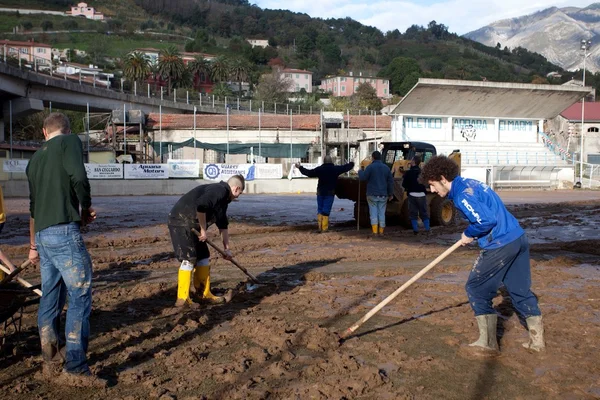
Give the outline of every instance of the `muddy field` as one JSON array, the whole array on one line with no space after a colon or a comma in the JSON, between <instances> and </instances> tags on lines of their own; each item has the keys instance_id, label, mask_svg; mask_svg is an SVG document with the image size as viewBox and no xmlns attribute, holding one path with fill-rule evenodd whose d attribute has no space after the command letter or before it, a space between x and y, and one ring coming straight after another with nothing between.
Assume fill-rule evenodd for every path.
<instances>
[{"instance_id":1,"label":"muddy field","mask_svg":"<svg viewBox=\"0 0 600 400\"><path fill-rule=\"evenodd\" d=\"M244 196L230 207L232 246L237 261L269 285L247 285L243 273L223 259L212 259L214 288L218 290L237 289L231 302L183 312L174 308L178 263L173 257L164 219L177 197L94 198L99 218L84 236L94 263L94 298L91 318L90 365L93 371L110 382L107 390L65 388L38 380L41 368L36 323L37 305L26 307L20 345L0 360L0 398L39 399L292 399L600 399L600 193L572 192L553 199L545 193L502 194L529 234L532 250L533 289L539 298L546 329L547 352L533 355L521 346L528 334L500 291L495 301L500 317L499 333L502 356L490 360L472 359L460 346L476 339L478 331L463 287L478 250L474 247L461 248L409 288L342 344L337 336L456 241L463 225L434 229L429 239L400 228L387 228L385 238L374 238L351 223L352 203L336 200L330 233L314 234L315 196ZM3 250L17 262L24 260L28 248L26 199L6 199L10 218L0 238ZM40 282L35 268L22 275L33 283ZM543 204L568 199L573 202Z\"/></svg>"}]
</instances>

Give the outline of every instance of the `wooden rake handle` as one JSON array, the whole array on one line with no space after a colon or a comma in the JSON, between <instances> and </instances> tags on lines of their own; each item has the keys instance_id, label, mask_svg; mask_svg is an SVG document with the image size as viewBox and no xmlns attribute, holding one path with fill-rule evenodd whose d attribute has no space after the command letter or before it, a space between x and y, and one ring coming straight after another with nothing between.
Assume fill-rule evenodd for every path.
<instances>
[{"instance_id":1,"label":"wooden rake handle","mask_svg":"<svg viewBox=\"0 0 600 400\"><path fill-rule=\"evenodd\" d=\"M452 246L434 260L394 292L376 306L358 321L344 332L341 336L342 340L346 338L356 331L360 326L368 320L413 283L459 247L461 246L461 241L459 240Z\"/></svg>"},{"instance_id":2,"label":"wooden rake handle","mask_svg":"<svg viewBox=\"0 0 600 400\"><path fill-rule=\"evenodd\" d=\"M30 260L26 260L22 265L12 272L9 269L2 265L0 265L0 270L2 270L9 275L3 281L7 281L7 279L11 280L20 272L27 267L32 264ZM19 277L16 277L17 282L18 282L27 288L30 288L34 286L25 280ZM42 291L38 289L33 289L33 291L41 297L42 295Z\"/></svg>"},{"instance_id":3,"label":"wooden rake handle","mask_svg":"<svg viewBox=\"0 0 600 400\"><path fill-rule=\"evenodd\" d=\"M253 283L259 284L261 283L258 279L249 272L248 272L246 268L237 263L234 259L232 259L228 260L238 268L251 279ZM227 257L227 254L213 243L213 242L208 239L206 239L206 243L216 250L218 252L224 257ZM200 236L200 234L196 229L192 228L191 231L198 236Z\"/></svg>"}]
</instances>

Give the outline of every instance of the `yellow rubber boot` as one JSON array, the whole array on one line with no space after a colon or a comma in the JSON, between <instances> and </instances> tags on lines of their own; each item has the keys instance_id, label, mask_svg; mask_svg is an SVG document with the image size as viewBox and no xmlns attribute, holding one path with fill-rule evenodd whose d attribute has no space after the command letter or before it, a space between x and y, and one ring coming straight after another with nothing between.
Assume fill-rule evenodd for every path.
<instances>
[{"instance_id":1,"label":"yellow rubber boot","mask_svg":"<svg viewBox=\"0 0 600 400\"><path fill-rule=\"evenodd\" d=\"M377 235L378 233L378 225L372 225L372 231L373 235Z\"/></svg>"},{"instance_id":2,"label":"yellow rubber boot","mask_svg":"<svg viewBox=\"0 0 600 400\"><path fill-rule=\"evenodd\" d=\"M210 292L210 266L197 266L194 270L194 287L195 287L197 296L202 300L212 303L222 303L226 300L222 297L216 296Z\"/></svg>"},{"instance_id":3,"label":"yellow rubber boot","mask_svg":"<svg viewBox=\"0 0 600 400\"><path fill-rule=\"evenodd\" d=\"M379 232L378 230L379 235L383 235L384 233L384 227L379 227Z\"/></svg>"},{"instance_id":4,"label":"yellow rubber boot","mask_svg":"<svg viewBox=\"0 0 600 400\"><path fill-rule=\"evenodd\" d=\"M322 230L323 216L322 214L318 214L317 216L318 226L318 231L320 232Z\"/></svg>"},{"instance_id":5,"label":"yellow rubber boot","mask_svg":"<svg viewBox=\"0 0 600 400\"><path fill-rule=\"evenodd\" d=\"M329 216L322 216L322 221L321 230L322 232L326 232L328 230L329 220Z\"/></svg>"},{"instance_id":6,"label":"yellow rubber boot","mask_svg":"<svg viewBox=\"0 0 600 400\"><path fill-rule=\"evenodd\" d=\"M192 271L180 269L178 275L178 286L176 306L181 307L187 305L195 305L190 297L190 287L192 275Z\"/></svg>"}]
</instances>

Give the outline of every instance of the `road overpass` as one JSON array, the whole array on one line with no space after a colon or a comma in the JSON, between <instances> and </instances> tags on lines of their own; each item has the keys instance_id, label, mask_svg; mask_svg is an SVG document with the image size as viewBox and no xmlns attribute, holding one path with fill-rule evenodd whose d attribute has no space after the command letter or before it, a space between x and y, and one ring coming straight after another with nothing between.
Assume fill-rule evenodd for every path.
<instances>
[{"instance_id":1,"label":"road overpass","mask_svg":"<svg viewBox=\"0 0 600 400\"><path fill-rule=\"evenodd\" d=\"M4 121L8 122L11 111L13 119L43 110L51 104L53 108L80 111L86 111L88 104L91 112L109 112L113 110L122 110L124 105L128 109L141 110L146 114L159 112L159 107L162 106L162 112L170 114L193 113L195 106L198 113L211 114L222 114L226 113L225 103L217 104L205 98L202 105L195 92L192 101L187 98L177 101L171 96L169 100L143 95L136 95L66 80L63 75L49 75L35 72L0 62L0 110L2 114L0 118L0 141L4 140ZM248 114L255 114L250 111L238 110L235 104L230 104L231 113Z\"/></svg>"}]
</instances>

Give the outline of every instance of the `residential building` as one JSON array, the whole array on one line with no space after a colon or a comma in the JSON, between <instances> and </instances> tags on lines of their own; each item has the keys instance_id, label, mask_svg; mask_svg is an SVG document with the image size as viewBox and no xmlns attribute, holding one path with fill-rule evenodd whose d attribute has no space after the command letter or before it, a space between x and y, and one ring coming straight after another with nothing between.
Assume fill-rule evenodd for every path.
<instances>
[{"instance_id":1,"label":"residential building","mask_svg":"<svg viewBox=\"0 0 600 400\"><path fill-rule=\"evenodd\" d=\"M347 75L330 76L323 79L319 88L336 96L341 97L348 97L354 94L360 83L369 83L377 92L377 97L382 98L387 98L392 97L389 88L389 79L370 76L363 76L361 71L358 76L354 76L353 72L351 72Z\"/></svg>"},{"instance_id":2,"label":"residential building","mask_svg":"<svg viewBox=\"0 0 600 400\"><path fill-rule=\"evenodd\" d=\"M586 100L584 107L582 119L582 102L578 102L561 112L561 114L553 119L547 120L546 125L546 131L551 140L555 142L566 153L583 153L583 162L600 164L600 102L589 102ZM584 145L583 152L581 150L581 133L584 132ZM583 129L582 126L582 120L583 118ZM578 155L575 159L579 159Z\"/></svg>"},{"instance_id":3,"label":"residential building","mask_svg":"<svg viewBox=\"0 0 600 400\"><path fill-rule=\"evenodd\" d=\"M262 39L246 39L252 46L253 47L260 47L265 48L269 45L268 40Z\"/></svg>"},{"instance_id":4,"label":"residential building","mask_svg":"<svg viewBox=\"0 0 600 400\"><path fill-rule=\"evenodd\" d=\"M70 11L66 11L66 15L77 16L82 16L89 19L96 20L104 20L104 15L101 13L96 11L94 7L89 7L87 3L81 2L76 6L72 6Z\"/></svg>"},{"instance_id":5,"label":"residential building","mask_svg":"<svg viewBox=\"0 0 600 400\"><path fill-rule=\"evenodd\" d=\"M304 70L296 69L291 69L287 68L280 71L281 76L288 79L292 82L287 92L299 92L303 89L310 94L312 91L312 72Z\"/></svg>"},{"instance_id":6,"label":"residential building","mask_svg":"<svg viewBox=\"0 0 600 400\"><path fill-rule=\"evenodd\" d=\"M0 50L2 53L3 58L10 57L14 57L25 61L27 64L40 66L47 65L51 65L52 56L51 47L50 45L42 43L37 43L33 41L13 41L5 39L6 40L0 40Z\"/></svg>"}]
</instances>

